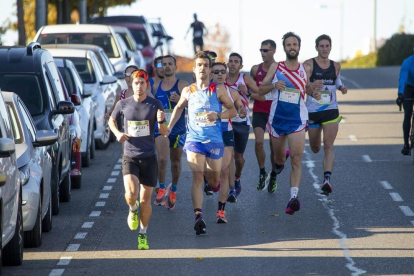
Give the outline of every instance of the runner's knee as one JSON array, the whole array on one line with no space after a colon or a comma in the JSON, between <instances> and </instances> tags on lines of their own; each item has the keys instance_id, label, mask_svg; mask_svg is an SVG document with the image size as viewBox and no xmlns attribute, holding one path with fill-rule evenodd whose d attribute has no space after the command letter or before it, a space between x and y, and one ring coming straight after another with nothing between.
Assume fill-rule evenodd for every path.
<instances>
[{"instance_id":1,"label":"runner's knee","mask_svg":"<svg viewBox=\"0 0 414 276\"><path fill-rule=\"evenodd\" d=\"M311 145L311 149L313 153L318 153L320 151L321 147L320 145Z\"/></svg>"}]
</instances>

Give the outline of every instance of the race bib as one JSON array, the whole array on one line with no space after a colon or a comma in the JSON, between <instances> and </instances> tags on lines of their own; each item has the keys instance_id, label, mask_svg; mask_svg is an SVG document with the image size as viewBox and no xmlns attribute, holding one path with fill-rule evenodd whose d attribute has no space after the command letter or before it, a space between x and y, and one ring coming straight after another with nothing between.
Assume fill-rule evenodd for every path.
<instances>
[{"instance_id":1,"label":"race bib","mask_svg":"<svg viewBox=\"0 0 414 276\"><path fill-rule=\"evenodd\" d=\"M139 137L148 136L150 135L150 131L149 122L148 120L143 120L145 121L128 121L128 134L129 134L133 137Z\"/></svg>"},{"instance_id":2,"label":"race bib","mask_svg":"<svg viewBox=\"0 0 414 276\"><path fill-rule=\"evenodd\" d=\"M215 121L211 122L207 120L207 113L205 112L198 112L200 113L195 113L195 124L196 126L205 127L217 125Z\"/></svg>"},{"instance_id":3,"label":"race bib","mask_svg":"<svg viewBox=\"0 0 414 276\"><path fill-rule=\"evenodd\" d=\"M300 90L296 89L286 88L284 89L286 90L280 91L279 100L280 101L286 102L288 103L297 104L299 103L300 95Z\"/></svg>"},{"instance_id":4,"label":"race bib","mask_svg":"<svg viewBox=\"0 0 414 276\"><path fill-rule=\"evenodd\" d=\"M312 101L315 102L319 103L321 105L329 105L330 103L330 91L319 91L319 92L321 95L321 99L319 101L314 98L312 98Z\"/></svg>"},{"instance_id":5,"label":"race bib","mask_svg":"<svg viewBox=\"0 0 414 276\"><path fill-rule=\"evenodd\" d=\"M196 30L198 31L194 31L194 37L196 38L198 38L202 37L202 33L203 34L201 30Z\"/></svg>"},{"instance_id":6,"label":"race bib","mask_svg":"<svg viewBox=\"0 0 414 276\"><path fill-rule=\"evenodd\" d=\"M265 95L265 100L270 101L268 100L272 101L273 99L273 97L272 92L269 92L269 93Z\"/></svg>"},{"instance_id":7,"label":"race bib","mask_svg":"<svg viewBox=\"0 0 414 276\"><path fill-rule=\"evenodd\" d=\"M164 111L166 123L168 127L171 118L172 116L173 109L165 109Z\"/></svg>"}]
</instances>

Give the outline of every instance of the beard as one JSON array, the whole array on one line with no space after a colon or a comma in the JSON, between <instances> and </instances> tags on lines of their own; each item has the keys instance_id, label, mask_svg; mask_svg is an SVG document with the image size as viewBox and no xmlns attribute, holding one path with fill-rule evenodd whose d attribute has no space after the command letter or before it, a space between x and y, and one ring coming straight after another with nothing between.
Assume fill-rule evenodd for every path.
<instances>
[{"instance_id":1,"label":"beard","mask_svg":"<svg viewBox=\"0 0 414 276\"><path fill-rule=\"evenodd\" d=\"M162 75L158 74L158 72L156 72L156 73L158 77L158 78L163 79L165 77Z\"/></svg>"},{"instance_id":2,"label":"beard","mask_svg":"<svg viewBox=\"0 0 414 276\"><path fill-rule=\"evenodd\" d=\"M173 72L169 73L164 72L164 76L166 77L170 77L174 75L174 73Z\"/></svg>"},{"instance_id":3,"label":"beard","mask_svg":"<svg viewBox=\"0 0 414 276\"><path fill-rule=\"evenodd\" d=\"M297 51L296 54L292 55L288 52L284 52L286 53L286 58L289 60L293 60L297 59L298 55L299 55L299 51Z\"/></svg>"}]
</instances>

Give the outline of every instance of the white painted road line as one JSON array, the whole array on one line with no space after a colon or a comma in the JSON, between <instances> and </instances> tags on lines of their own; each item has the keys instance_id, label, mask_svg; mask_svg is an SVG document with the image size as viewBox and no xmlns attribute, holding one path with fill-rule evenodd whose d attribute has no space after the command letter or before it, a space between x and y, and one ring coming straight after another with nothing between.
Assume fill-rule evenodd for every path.
<instances>
[{"instance_id":1,"label":"white painted road line","mask_svg":"<svg viewBox=\"0 0 414 276\"><path fill-rule=\"evenodd\" d=\"M403 213L407 216L414 216L414 212L409 208L411 207L405 206L399 206L399 207Z\"/></svg>"},{"instance_id":2,"label":"white painted road line","mask_svg":"<svg viewBox=\"0 0 414 276\"><path fill-rule=\"evenodd\" d=\"M103 190L112 190L113 186L105 186L104 185Z\"/></svg>"},{"instance_id":3,"label":"white painted road line","mask_svg":"<svg viewBox=\"0 0 414 276\"><path fill-rule=\"evenodd\" d=\"M100 216L101 212L102 211L93 211L90 213L90 217L96 217Z\"/></svg>"},{"instance_id":4,"label":"white painted road line","mask_svg":"<svg viewBox=\"0 0 414 276\"><path fill-rule=\"evenodd\" d=\"M107 199L109 197L109 193L101 193L99 196L99 198L103 199Z\"/></svg>"},{"instance_id":5,"label":"white painted road line","mask_svg":"<svg viewBox=\"0 0 414 276\"><path fill-rule=\"evenodd\" d=\"M49 275L50 276L60 276L64 273L65 269L53 269Z\"/></svg>"},{"instance_id":6,"label":"white painted road line","mask_svg":"<svg viewBox=\"0 0 414 276\"><path fill-rule=\"evenodd\" d=\"M315 166L314 161L307 161L306 164L307 167L310 168L314 168Z\"/></svg>"},{"instance_id":7,"label":"white painted road line","mask_svg":"<svg viewBox=\"0 0 414 276\"><path fill-rule=\"evenodd\" d=\"M402 202L403 200L399 194L397 193L390 193L390 195L394 201L398 202Z\"/></svg>"},{"instance_id":8,"label":"white painted road line","mask_svg":"<svg viewBox=\"0 0 414 276\"><path fill-rule=\"evenodd\" d=\"M372 162L371 157L370 159L369 155L363 155L362 157L365 162Z\"/></svg>"},{"instance_id":9,"label":"white painted road line","mask_svg":"<svg viewBox=\"0 0 414 276\"><path fill-rule=\"evenodd\" d=\"M66 250L68 252L73 252L78 251L78 250L80 246L80 244L69 244L69 245Z\"/></svg>"},{"instance_id":10,"label":"white painted road line","mask_svg":"<svg viewBox=\"0 0 414 276\"><path fill-rule=\"evenodd\" d=\"M349 135L350 140L353 141L357 141L357 139L355 135Z\"/></svg>"},{"instance_id":11,"label":"white painted road line","mask_svg":"<svg viewBox=\"0 0 414 276\"><path fill-rule=\"evenodd\" d=\"M390 190L394 188L386 181L380 181L380 182L384 189Z\"/></svg>"},{"instance_id":12,"label":"white painted road line","mask_svg":"<svg viewBox=\"0 0 414 276\"><path fill-rule=\"evenodd\" d=\"M345 123L345 119L341 119L340 123Z\"/></svg>"},{"instance_id":13,"label":"white painted road line","mask_svg":"<svg viewBox=\"0 0 414 276\"><path fill-rule=\"evenodd\" d=\"M112 171L111 176L118 176L120 173L120 171Z\"/></svg>"},{"instance_id":14,"label":"white painted road line","mask_svg":"<svg viewBox=\"0 0 414 276\"><path fill-rule=\"evenodd\" d=\"M74 238L75 239L84 239L86 237L87 233L88 232L80 232L76 234Z\"/></svg>"},{"instance_id":15,"label":"white painted road line","mask_svg":"<svg viewBox=\"0 0 414 276\"><path fill-rule=\"evenodd\" d=\"M96 202L95 207L104 207L106 203L107 202Z\"/></svg>"},{"instance_id":16,"label":"white painted road line","mask_svg":"<svg viewBox=\"0 0 414 276\"><path fill-rule=\"evenodd\" d=\"M81 228L92 228L94 223L95 222L84 222Z\"/></svg>"},{"instance_id":17,"label":"white painted road line","mask_svg":"<svg viewBox=\"0 0 414 276\"><path fill-rule=\"evenodd\" d=\"M120 165L115 165L114 168L114 170L121 170L122 168L122 166Z\"/></svg>"},{"instance_id":18,"label":"white painted road line","mask_svg":"<svg viewBox=\"0 0 414 276\"><path fill-rule=\"evenodd\" d=\"M109 178L107 181L107 183L115 183L116 182L116 178Z\"/></svg>"},{"instance_id":19,"label":"white painted road line","mask_svg":"<svg viewBox=\"0 0 414 276\"><path fill-rule=\"evenodd\" d=\"M71 263L72 258L71 256L69 257L61 257L58 263L56 264L59 265L69 265L70 261Z\"/></svg>"}]
</instances>

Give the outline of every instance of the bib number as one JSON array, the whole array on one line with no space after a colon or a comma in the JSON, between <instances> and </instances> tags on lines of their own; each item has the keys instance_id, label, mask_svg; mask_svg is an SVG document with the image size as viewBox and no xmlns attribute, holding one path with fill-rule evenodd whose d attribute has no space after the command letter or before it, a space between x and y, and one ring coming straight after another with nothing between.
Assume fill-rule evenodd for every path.
<instances>
[{"instance_id":1,"label":"bib number","mask_svg":"<svg viewBox=\"0 0 414 276\"><path fill-rule=\"evenodd\" d=\"M194 31L194 36L195 38L199 38L202 37L202 31L196 30L198 31Z\"/></svg>"},{"instance_id":2,"label":"bib number","mask_svg":"<svg viewBox=\"0 0 414 276\"><path fill-rule=\"evenodd\" d=\"M321 99L319 101L313 98L312 97L312 101L320 104L321 105L329 105L330 103L330 91L319 91L319 92L321 95Z\"/></svg>"},{"instance_id":3,"label":"bib number","mask_svg":"<svg viewBox=\"0 0 414 276\"><path fill-rule=\"evenodd\" d=\"M145 121L128 121L128 134L129 134L133 137L141 137L148 136L150 135L150 131L149 122L148 120L143 120Z\"/></svg>"},{"instance_id":4,"label":"bib number","mask_svg":"<svg viewBox=\"0 0 414 276\"><path fill-rule=\"evenodd\" d=\"M265 95L265 100L268 101L272 101L273 99L273 97L272 92L269 92L269 93Z\"/></svg>"},{"instance_id":5,"label":"bib number","mask_svg":"<svg viewBox=\"0 0 414 276\"><path fill-rule=\"evenodd\" d=\"M164 110L165 118L167 126L169 125L172 115L173 109L166 109Z\"/></svg>"},{"instance_id":6,"label":"bib number","mask_svg":"<svg viewBox=\"0 0 414 276\"><path fill-rule=\"evenodd\" d=\"M207 127L216 125L216 123L215 121L211 122L207 120L207 113L205 112L198 112L200 113L195 113L195 125L201 127Z\"/></svg>"},{"instance_id":7,"label":"bib number","mask_svg":"<svg viewBox=\"0 0 414 276\"><path fill-rule=\"evenodd\" d=\"M281 91L280 90L279 101L281 101L294 104L298 104L300 99L300 91L296 89L286 88L285 89L285 90Z\"/></svg>"}]
</instances>

